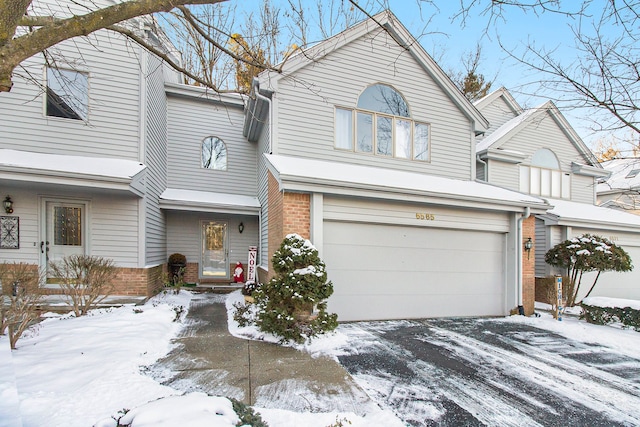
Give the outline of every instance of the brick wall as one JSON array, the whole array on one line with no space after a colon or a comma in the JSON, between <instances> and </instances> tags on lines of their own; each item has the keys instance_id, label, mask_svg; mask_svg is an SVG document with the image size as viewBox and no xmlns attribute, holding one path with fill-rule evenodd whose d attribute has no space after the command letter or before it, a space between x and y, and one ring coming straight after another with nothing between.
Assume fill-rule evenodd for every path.
<instances>
[{"instance_id":1,"label":"brick wall","mask_svg":"<svg viewBox=\"0 0 640 427\"><path fill-rule=\"evenodd\" d=\"M157 293L163 287L162 279L164 268L163 264L149 268L119 268L114 282L115 288L112 294L117 295L144 296L151 296Z\"/></svg>"},{"instance_id":2,"label":"brick wall","mask_svg":"<svg viewBox=\"0 0 640 427\"><path fill-rule=\"evenodd\" d=\"M522 224L522 232L523 240L521 243L523 250L522 270L523 274L522 280L523 288L523 304L526 316L534 314L535 292L535 216L531 216L524 220ZM527 241L530 236L534 243L534 247L529 254L524 249L524 242Z\"/></svg>"}]
</instances>

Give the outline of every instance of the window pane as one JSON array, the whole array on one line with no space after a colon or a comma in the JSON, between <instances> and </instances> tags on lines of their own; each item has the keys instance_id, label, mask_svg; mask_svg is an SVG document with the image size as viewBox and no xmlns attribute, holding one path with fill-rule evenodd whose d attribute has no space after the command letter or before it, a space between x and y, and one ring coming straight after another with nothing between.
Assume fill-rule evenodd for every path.
<instances>
[{"instance_id":1,"label":"window pane","mask_svg":"<svg viewBox=\"0 0 640 427\"><path fill-rule=\"evenodd\" d=\"M87 120L88 116L88 78L87 74L69 70L51 68L47 68L47 92L46 115L49 116L67 118L78 120Z\"/></svg>"},{"instance_id":2,"label":"window pane","mask_svg":"<svg viewBox=\"0 0 640 427\"><path fill-rule=\"evenodd\" d=\"M541 172L541 190L540 195L545 196L550 196L551 194L551 171L547 169L542 169Z\"/></svg>"},{"instance_id":3,"label":"window pane","mask_svg":"<svg viewBox=\"0 0 640 427\"><path fill-rule=\"evenodd\" d=\"M390 86L381 84L375 84L365 89L358 99L357 107L368 110L403 117L410 117L408 106L402 95Z\"/></svg>"},{"instance_id":4,"label":"window pane","mask_svg":"<svg viewBox=\"0 0 640 427\"><path fill-rule=\"evenodd\" d=\"M553 152L548 149L544 148L538 150L533 154L531 162L531 166L537 166L552 169L560 169L559 164L557 158Z\"/></svg>"},{"instance_id":5,"label":"window pane","mask_svg":"<svg viewBox=\"0 0 640 427\"><path fill-rule=\"evenodd\" d=\"M372 152L373 132L373 118L372 114L357 112L357 133L356 150L362 152Z\"/></svg>"},{"instance_id":6,"label":"window pane","mask_svg":"<svg viewBox=\"0 0 640 427\"><path fill-rule=\"evenodd\" d=\"M526 193L528 193L531 191L530 186L530 172L529 167L525 166L521 166L520 169L520 184L519 191Z\"/></svg>"},{"instance_id":7,"label":"window pane","mask_svg":"<svg viewBox=\"0 0 640 427\"><path fill-rule=\"evenodd\" d=\"M395 119L395 156L397 157L411 159L411 144L410 140L411 132L411 121L403 120Z\"/></svg>"},{"instance_id":8,"label":"window pane","mask_svg":"<svg viewBox=\"0 0 640 427\"><path fill-rule=\"evenodd\" d=\"M530 186L530 192L531 194L540 195L541 190L540 183L540 170L541 169L532 167L533 168L530 168L531 173Z\"/></svg>"},{"instance_id":9,"label":"window pane","mask_svg":"<svg viewBox=\"0 0 640 427\"><path fill-rule=\"evenodd\" d=\"M376 153L381 155L392 156L392 118L388 117L381 116L377 116L376 145Z\"/></svg>"},{"instance_id":10,"label":"window pane","mask_svg":"<svg viewBox=\"0 0 640 427\"><path fill-rule=\"evenodd\" d=\"M204 168L218 170L227 170L227 151L225 143L217 137L206 137L202 144L202 167Z\"/></svg>"},{"instance_id":11,"label":"window pane","mask_svg":"<svg viewBox=\"0 0 640 427\"><path fill-rule=\"evenodd\" d=\"M335 143L337 148L352 150L353 148L353 115L351 110L336 108L336 139Z\"/></svg>"},{"instance_id":12,"label":"window pane","mask_svg":"<svg viewBox=\"0 0 640 427\"><path fill-rule=\"evenodd\" d=\"M429 160L429 129L428 125L416 123L414 127L414 134L413 159L427 161Z\"/></svg>"},{"instance_id":13,"label":"window pane","mask_svg":"<svg viewBox=\"0 0 640 427\"><path fill-rule=\"evenodd\" d=\"M227 226L225 223L206 222L202 224L202 264L201 275L204 277L226 277L228 269L227 250L226 242Z\"/></svg>"},{"instance_id":14,"label":"window pane","mask_svg":"<svg viewBox=\"0 0 640 427\"><path fill-rule=\"evenodd\" d=\"M562 183L561 187L562 198L567 199L569 199L571 194L571 175L569 174L563 174L562 177Z\"/></svg>"},{"instance_id":15,"label":"window pane","mask_svg":"<svg viewBox=\"0 0 640 427\"><path fill-rule=\"evenodd\" d=\"M83 245L82 244L81 220L82 222L81 208L77 208L56 206L53 213L54 239L54 245L79 246Z\"/></svg>"},{"instance_id":16,"label":"window pane","mask_svg":"<svg viewBox=\"0 0 640 427\"><path fill-rule=\"evenodd\" d=\"M562 172L560 171L552 171L551 178L551 196L555 198L560 198L562 194L561 193Z\"/></svg>"}]
</instances>

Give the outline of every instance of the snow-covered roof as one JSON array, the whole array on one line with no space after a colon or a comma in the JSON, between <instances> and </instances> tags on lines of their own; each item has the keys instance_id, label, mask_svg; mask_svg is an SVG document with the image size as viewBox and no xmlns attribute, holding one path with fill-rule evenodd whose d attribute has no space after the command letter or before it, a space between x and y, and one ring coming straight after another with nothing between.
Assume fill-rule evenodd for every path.
<instances>
[{"instance_id":1,"label":"snow-covered roof","mask_svg":"<svg viewBox=\"0 0 640 427\"><path fill-rule=\"evenodd\" d=\"M369 197L419 202L424 203L427 196L429 203L514 211L518 211L527 206L542 211L549 207L545 201L539 198L481 182L447 178L419 173L343 163L276 155L265 155L269 169L279 182L281 189L296 191L308 191L316 188L321 192L354 196L360 195Z\"/></svg>"},{"instance_id":2,"label":"snow-covered roof","mask_svg":"<svg viewBox=\"0 0 640 427\"><path fill-rule=\"evenodd\" d=\"M476 152L483 151L499 141L508 134L518 128L519 126L545 106L546 102L538 107L526 110L521 114L508 121L501 126L486 137L476 145Z\"/></svg>"},{"instance_id":3,"label":"snow-covered roof","mask_svg":"<svg viewBox=\"0 0 640 427\"><path fill-rule=\"evenodd\" d=\"M596 189L597 193L617 192L626 190L637 189L640 187L640 158L630 158L626 159L616 159L601 163L604 169L611 172L610 177L604 182L598 183Z\"/></svg>"},{"instance_id":4,"label":"snow-covered roof","mask_svg":"<svg viewBox=\"0 0 640 427\"><path fill-rule=\"evenodd\" d=\"M199 191L182 189L168 188L160 195L160 208L166 209L208 212L218 212L256 215L260 210L260 203L256 197L223 193Z\"/></svg>"},{"instance_id":5,"label":"snow-covered roof","mask_svg":"<svg viewBox=\"0 0 640 427\"><path fill-rule=\"evenodd\" d=\"M39 153L9 149L0 149L0 178L18 181L29 181L55 184L80 186L131 191L139 195L143 195L143 186L141 179L146 166L138 161L112 158L49 154Z\"/></svg>"},{"instance_id":6,"label":"snow-covered roof","mask_svg":"<svg viewBox=\"0 0 640 427\"><path fill-rule=\"evenodd\" d=\"M548 199L549 204L553 206L546 214L542 216L548 224L552 224L583 227L608 230L611 229L633 231L640 232L640 216L614 209L590 204L554 199Z\"/></svg>"}]
</instances>

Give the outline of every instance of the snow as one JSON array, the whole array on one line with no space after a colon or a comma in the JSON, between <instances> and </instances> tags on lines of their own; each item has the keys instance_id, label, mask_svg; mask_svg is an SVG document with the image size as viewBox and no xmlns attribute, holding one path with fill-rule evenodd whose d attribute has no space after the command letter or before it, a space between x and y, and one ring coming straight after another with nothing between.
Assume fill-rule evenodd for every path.
<instances>
[{"instance_id":1,"label":"snow","mask_svg":"<svg viewBox=\"0 0 640 427\"><path fill-rule=\"evenodd\" d=\"M540 110L548 108L549 100L539 106L529 109L505 123L479 142L476 146L476 153L482 151L490 147L510 132L515 129Z\"/></svg>"},{"instance_id":2,"label":"snow","mask_svg":"<svg viewBox=\"0 0 640 427\"><path fill-rule=\"evenodd\" d=\"M0 149L0 169L9 168L18 168L48 174L55 172L62 174L74 174L98 176L116 179L131 179L147 167L143 164L136 161L120 159L50 154L46 154L7 149Z\"/></svg>"},{"instance_id":3,"label":"snow","mask_svg":"<svg viewBox=\"0 0 640 427\"><path fill-rule=\"evenodd\" d=\"M183 203L195 205L209 205L258 209L260 208L260 203L256 197L230 194L180 189L167 188L160 196L161 201L177 203Z\"/></svg>"},{"instance_id":4,"label":"snow","mask_svg":"<svg viewBox=\"0 0 640 427\"><path fill-rule=\"evenodd\" d=\"M640 301L638 300L625 299L604 297L590 297L582 299L582 303L587 305L606 308L624 308L628 307L636 310L640 310Z\"/></svg>"},{"instance_id":5,"label":"snow","mask_svg":"<svg viewBox=\"0 0 640 427\"><path fill-rule=\"evenodd\" d=\"M614 190L630 190L640 186L640 174L628 178L629 173L636 169L640 169L640 160L637 158L630 158L628 159L615 159L601 163L604 169L611 172L611 176L604 182L597 185L596 189L598 193Z\"/></svg>"},{"instance_id":6,"label":"snow","mask_svg":"<svg viewBox=\"0 0 640 427\"><path fill-rule=\"evenodd\" d=\"M588 204L555 199L547 199L549 203L553 208L548 211L546 215L552 215L563 220L574 220L588 222L591 229L596 225L605 227L612 224L621 225L627 228L635 228L640 227L640 216L632 214L615 209Z\"/></svg>"}]
</instances>

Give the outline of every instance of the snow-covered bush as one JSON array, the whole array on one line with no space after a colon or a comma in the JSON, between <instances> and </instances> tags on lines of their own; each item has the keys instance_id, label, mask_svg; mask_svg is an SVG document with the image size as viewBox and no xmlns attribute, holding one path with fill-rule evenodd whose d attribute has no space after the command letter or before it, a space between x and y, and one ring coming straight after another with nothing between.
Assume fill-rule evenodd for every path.
<instances>
[{"instance_id":1,"label":"snow-covered bush","mask_svg":"<svg viewBox=\"0 0 640 427\"><path fill-rule=\"evenodd\" d=\"M16 344L23 332L39 318L38 306L42 298L40 287L42 277L34 266L23 263L14 263L10 264L0 264L0 334L4 334L8 330L11 349L15 349Z\"/></svg>"},{"instance_id":2,"label":"snow-covered bush","mask_svg":"<svg viewBox=\"0 0 640 427\"><path fill-rule=\"evenodd\" d=\"M624 327L628 327L640 332L640 310L629 307L603 307L581 303L583 311L579 318L584 319L589 323L603 325L614 323L621 323Z\"/></svg>"},{"instance_id":3,"label":"snow-covered bush","mask_svg":"<svg viewBox=\"0 0 640 427\"><path fill-rule=\"evenodd\" d=\"M589 234L585 234L579 237L566 240L551 248L545 255L545 261L552 266L566 269L569 283L566 305L570 307L575 305L581 282L584 273L597 271L597 274L585 298L589 296L596 284L602 271L616 271L620 272L629 271L633 268L631 260L626 251L606 238Z\"/></svg>"},{"instance_id":4,"label":"snow-covered bush","mask_svg":"<svg viewBox=\"0 0 640 427\"><path fill-rule=\"evenodd\" d=\"M328 314L326 301L333 292L332 282L328 281L324 263L318 255L317 249L307 240L296 234L291 234L286 236L279 248L273 255L272 262L276 276L253 292L257 309L256 324L261 330L281 337L283 341L303 342L316 335L334 330L337 326L337 314Z\"/></svg>"},{"instance_id":5,"label":"snow-covered bush","mask_svg":"<svg viewBox=\"0 0 640 427\"><path fill-rule=\"evenodd\" d=\"M113 260L95 256L83 255L71 255L64 258L59 262L50 264L51 274L61 280L60 285L69 302L72 306L76 316L83 315L95 307L112 293L114 288L113 281L116 275L115 265Z\"/></svg>"}]
</instances>

